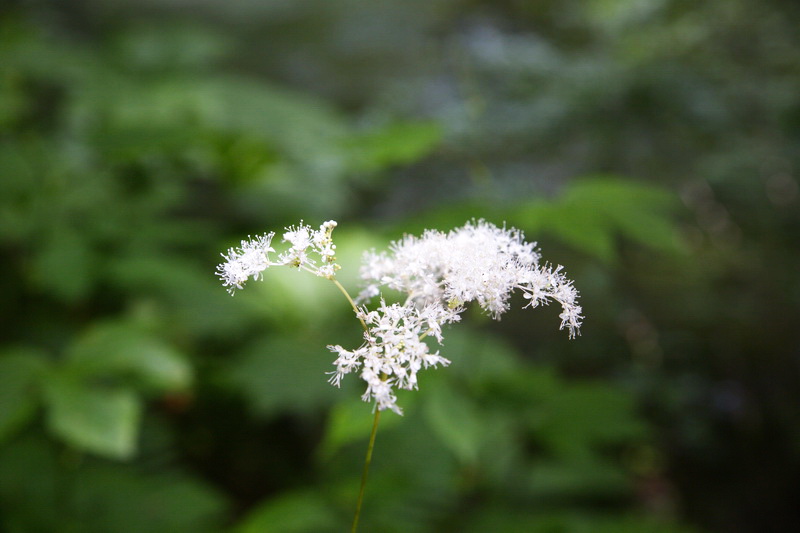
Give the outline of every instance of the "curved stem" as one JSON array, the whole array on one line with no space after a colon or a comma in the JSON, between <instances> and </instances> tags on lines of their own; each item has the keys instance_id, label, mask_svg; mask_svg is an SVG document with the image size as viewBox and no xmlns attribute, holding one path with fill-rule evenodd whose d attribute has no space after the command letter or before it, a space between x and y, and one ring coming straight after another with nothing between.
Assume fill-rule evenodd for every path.
<instances>
[{"instance_id":1,"label":"curved stem","mask_svg":"<svg viewBox=\"0 0 800 533\"><path fill-rule=\"evenodd\" d=\"M374 446L381 411L376 406L374 419L369 441L364 467L362 474L361 483L357 503L354 519L351 531L351 533L356 533L360 515L363 498Z\"/></svg>"},{"instance_id":2,"label":"curved stem","mask_svg":"<svg viewBox=\"0 0 800 533\"><path fill-rule=\"evenodd\" d=\"M366 324L362 318L361 318L359 310L354 301L345 288L335 278L330 280L334 283L347 299L353 309L363 328L368 334L369 330Z\"/></svg>"}]
</instances>

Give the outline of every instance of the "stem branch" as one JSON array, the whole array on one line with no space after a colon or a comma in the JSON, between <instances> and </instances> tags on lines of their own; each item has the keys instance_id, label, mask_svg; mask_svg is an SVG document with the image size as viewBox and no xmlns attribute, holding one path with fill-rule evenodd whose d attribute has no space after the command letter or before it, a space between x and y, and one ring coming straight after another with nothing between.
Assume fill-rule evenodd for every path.
<instances>
[{"instance_id":1,"label":"stem branch","mask_svg":"<svg viewBox=\"0 0 800 533\"><path fill-rule=\"evenodd\" d=\"M353 309L363 328L368 334L369 330L366 324L362 318L358 308L352 298L347 291L341 284L338 280L334 279L330 279L338 288L341 291L348 301Z\"/></svg>"}]
</instances>

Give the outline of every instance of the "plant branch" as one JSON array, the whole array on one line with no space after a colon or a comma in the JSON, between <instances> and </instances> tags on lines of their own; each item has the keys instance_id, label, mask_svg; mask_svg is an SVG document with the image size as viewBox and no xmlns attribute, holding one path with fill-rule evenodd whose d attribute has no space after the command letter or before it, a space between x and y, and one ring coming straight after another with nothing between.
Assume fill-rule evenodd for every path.
<instances>
[{"instance_id":1,"label":"plant branch","mask_svg":"<svg viewBox=\"0 0 800 533\"><path fill-rule=\"evenodd\" d=\"M363 328L369 334L369 330L366 324L362 318L359 310L354 301L345 288L335 278L330 280L334 283L347 299L353 309Z\"/></svg>"}]
</instances>

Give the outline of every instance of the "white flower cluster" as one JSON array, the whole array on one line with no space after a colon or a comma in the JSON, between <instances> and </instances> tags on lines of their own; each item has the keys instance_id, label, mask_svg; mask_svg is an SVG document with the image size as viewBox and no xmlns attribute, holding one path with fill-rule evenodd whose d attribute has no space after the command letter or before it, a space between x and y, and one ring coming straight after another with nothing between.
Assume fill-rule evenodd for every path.
<instances>
[{"instance_id":1,"label":"white flower cluster","mask_svg":"<svg viewBox=\"0 0 800 533\"><path fill-rule=\"evenodd\" d=\"M397 405L393 387L409 390L417 389L417 373L420 369L441 365L446 366L451 362L437 353L431 353L423 339L431 334L441 343L441 324L459 320L459 316L455 311L436 306L417 307L397 304L388 305L383 301L376 311L361 310L359 316L367 326L368 330L365 334L365 344L352 352L338 345L328 348L339 355L334 363L336 370L329 381L338 387L343 376L360 368L360 376L367 384L367 390L361 398L365 401L375 400L379 410L389 408L401 415L403 410Z\"/></svg>"},{"instance_id":2,"label":"white flower cluster","mask_svg":"<svg viewBox=\"0 0 800 533\"><path fill-rule=\"evenodd\" d=\"M466 302L475 301L496 319L509 308L508 300L515 289L521 290L532 308L556 300L562 307L561 328L568 327L571 338L578 334L582 318L581 309L577 304L578 292L562 272L562 267L539 266L540 255L535 249L536 243L526 243L520 230L500 228L480 219L447 233L428 229L420 238L408 236L390 246L391 254L370 252L365 255L361 276L368 284L358 299L365 301L378 294L382 286L405 293L410 301L418 305L439 305L461 310Z\"/></svg>"},{"instance_id":3,"label":"white flower cluster","mask_svg":"<svg viewBox=\"0 0 800 533\"><path fill-rule=\"evenodd\" d=\"M227 260L217 266L216 273L232 295L236 289L242 289L245 282L251 277L254 281L263 277L263 271L272 266L280 266L285 265L308 271L318 276L333 279L336 271L341 267L336 263L335 251L336 247L332 241L331 235L337 223L331 220L322 224L318 231L302 223L285 229L282 240L291 244L290 248L283 252L274 260L270 259L269 254L276 251L270 246L275 232L269 233L242 241L239 248L230 248L226 254L220 254Z\"/></svg>"},{"instance_id":4,"label":"white flower cluster","mask_svg":"<svg viewBox=\"0 0 800 533\"><path fill-rule=\"evenodd\" d=\"M525 242L522 233L515 229L499 228L481 219L447 233L428 229L420 238L408 236L390 245L390 253L366 253L360 275L368 284L358 298L362 302L380 294L383 287L406 293L405 304L387 306L383 301L375 312L362 311L362 318L369 326L365 343L353 352L336 345L328 348L338 354L331 382L338 386L344 375L360 369L362 378L368 385L363 400L375 400L379 409L389 408L401 414L392 388L417 389L417 370L450 362L437 353L431 354L423 338L431 334L442 343L441 325L458 321L466 303L474 301L496 319L510 307L508 302L513 291L520 289L532 308L553 300L562 305L561 328L568 328L572 339L578 333L582 318L577 301L578 293L559 267L540 266L535 244Z\"/></svg>"},{"instance_id":5,"label":"white flower cluster","mask_svg":"<svg viewBox=\"0 0 800 533\"><path fill-rule=\"evenodd\" d=\"M466 303L474 301L496 319L509 308L509 300L513 291L519 289L528 301L527 308L555 301L561 305L561 329L568 328L571 338L578 334L582 319L581 307L577 305L578 292L562 272L562 267L539 266L540 256L533 243L525 243L523 234L515 229L500 228L480 219L448 233L428 230L420 237L407 236L391 244L389 253L367 253L360 273L367 286L358 298L363 302L381 294L384 287L406 294L404 303L387 305L383 298L378 309L354 308L365 329L364 344L352 351L338 345L327 347L338 355L330 382L338 387L345 375L356 371L368 385L362 399L375 402L378 409L391 409L401 415L394 389L417 389L417 372L424 368L449 365L449 361L430 349L424 338L433 337L441 345L443 325L458 321ZM282 239L292 245L273 262L270 258L272 233L243 242L238 249L231 248L225 256L226 262L218 266L217 274L232 293L250 278L259 279L266 268L277 265L289 265L332 280L339 267L335 262L335 249L330 236L337 223L329 220L316 230L302 224L287 228Z\"/></svg>"}]
</instances>

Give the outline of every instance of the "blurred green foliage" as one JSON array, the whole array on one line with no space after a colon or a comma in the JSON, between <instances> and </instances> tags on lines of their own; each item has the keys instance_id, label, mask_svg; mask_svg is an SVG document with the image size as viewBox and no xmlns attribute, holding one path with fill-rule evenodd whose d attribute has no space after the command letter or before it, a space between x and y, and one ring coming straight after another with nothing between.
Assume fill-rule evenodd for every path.
<instances>
[{"instance_id":1,"label":"blurred green foliage","mask_svg":"<svg viewBox=\"0 0 800 533\"><path fill-rule=\"evenodd\" d=\"M556 331L556 311L515 311L496 324L476 312L446 332L443 353L453 365L421 375L420 390L401 397L407 415L382 418L362 519L363 532L656 532L793 530L800 522L796 505L800 470L800 341L793 323L800 314L800 195L796 176L800 155L800 10L790 4L719 0L695 4L666 0L518 1L256 1L183 3L167 1L82 0L68 3L15 1L0 19L0 529L15 532L343 531L351 521L372 416L355 379L336 390L325 381L332 360L326 344L356 345L361 333L341 295L326 281L279 270L231 298L212 275L220 252L247 235L336 218L342 282L355 293L360 252L428 227L446 230L476 216L518 227L542 244L545 258L565 265L581 292L587 320L582 337L572 343Z\"/></svg>"}]
</instances>

